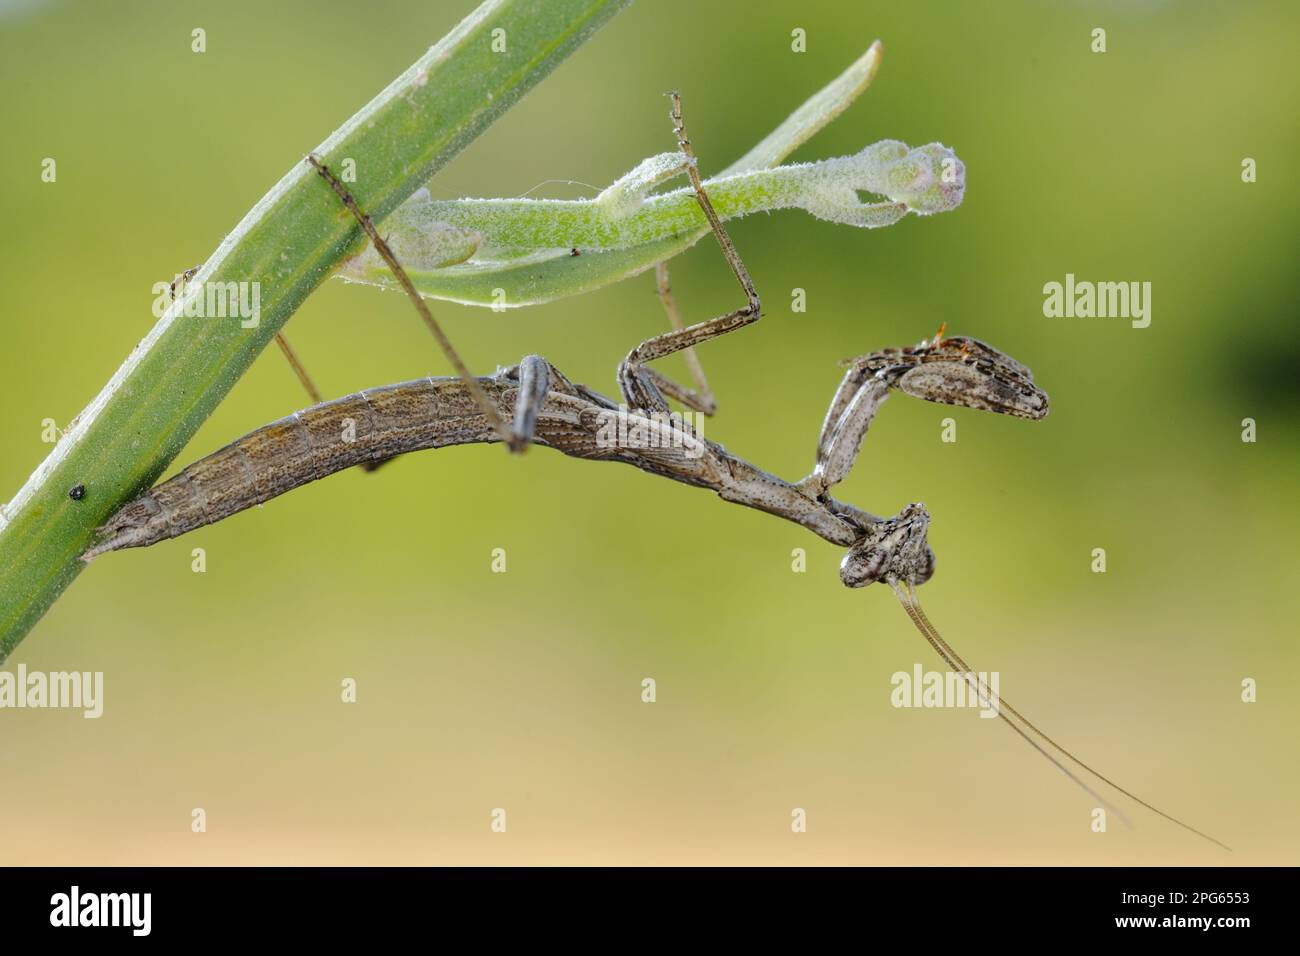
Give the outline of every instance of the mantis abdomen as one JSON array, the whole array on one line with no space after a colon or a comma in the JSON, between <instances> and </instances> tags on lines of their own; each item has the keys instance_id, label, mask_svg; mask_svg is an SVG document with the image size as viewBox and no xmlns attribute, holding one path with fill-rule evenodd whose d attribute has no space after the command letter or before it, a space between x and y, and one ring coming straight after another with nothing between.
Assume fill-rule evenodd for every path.
<instances>
[{"instance_id":1,"label":"mantis abdomen","mask_svg":"<svg viewBox=\"0 0 1300 956\"><path fill-rule=\"evenodd\" d=\"M429 379L372 389L320 404L261 427L192 464L123 507L103 526L104 538L85 554L87 559L106 551L153 544L220 520L310 482L355 465L381 460L404 452L464 443L494 441L495 433L464 384L457 379ZM480 383L495 401L507 390L489 378Z\"/></svg>"}]
</instances>

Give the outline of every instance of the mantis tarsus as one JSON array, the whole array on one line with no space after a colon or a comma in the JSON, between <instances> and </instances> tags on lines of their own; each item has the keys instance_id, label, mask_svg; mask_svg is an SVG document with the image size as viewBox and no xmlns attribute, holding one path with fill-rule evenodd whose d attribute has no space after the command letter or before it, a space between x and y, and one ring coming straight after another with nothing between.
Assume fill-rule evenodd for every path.
<instances>
[{"instance_id":1,"label":"mantis tarsus","mask_svg":"<svg viewBox=\"0 0 1300 956\"><path fill-rule=\"evenodd\" d=\"M574 384L536 354L490 377L474 378L433 378L378 388L314 406L255 431L190 466L122 508L102 528L97 544L83 555L85 561L110 551L153 544L211 523L352 465L376 462L411 451L458 444L505 441L520 449L530 442L552 447L572 457L625 462L649 473L713 491L723 499L790 520L847 550L839 569L844 585L855 588L882 581L890 586L914 625L950 669L974 681L974 672L937 631L918 602L915 589L933 576L936 559L926 540L930 517L922 503L910 503L892 518L881 518L834 499L829 492L851 472L873 417L893 389L927 400L1038 420L1048 413L1048 400L1026 367L989 345L971 338L937 335L912 347L879 351L853 360L832 400L817 443L814 469L803 481L788 483L701 437L668 412L665 394L691 406L693 396L643 364L747 324L758 318L759 297L692 164L687 167L699 203L748 301L744 307L712 320L655 337L633 350L619 367L619 384L626 404L619 406L584 386ZM1093 798L1115 809L1049 750L1161 817L1227 850L1228 846L1146 802L1074 756L999 696L996 711L1009 727ZM362 225L374 228L339 182L312 156L311 161ZM674 118L684 154L692 155L674 98ZM389 266L404 280L401 264L393 257ZM419 304L420 298L405 280L409 295Z\"/></svg>"}]
</instances>

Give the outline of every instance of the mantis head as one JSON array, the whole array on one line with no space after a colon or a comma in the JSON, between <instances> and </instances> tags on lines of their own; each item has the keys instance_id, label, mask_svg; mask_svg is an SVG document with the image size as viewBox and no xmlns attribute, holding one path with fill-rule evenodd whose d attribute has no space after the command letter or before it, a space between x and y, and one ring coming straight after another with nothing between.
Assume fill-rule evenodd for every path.
<instances>
[{"instance_id":1,"label":"mantis head","mask_svg":"<svg viewBox=\"0 0 1300 956\"><path fill-rule=\"evenodd\" d=\"M884 520L870 527L861 539L852 546L841 562L840 573L843 582L847 587L858 588L883 580L889 582L896 581L918 586L928 581L934 572L936 558L927 541L927 533L930 517L922 503L912 503L905 507L896 517Z\"/></svg>"},{"instance_id":2,"label":"mantis head","mask_svg":"<svg viewBox=\"0 0 1300 956\"><path fill-rule=\"evenodd\" d=\"M875 352L854 361L858 367L874 372L890 386L912 396L938 403L964 406L1030 420L1042 420L1049 411L1048 395L1035 385L1029 368L984 342L968 337L943 337L942 330L935 337L912 347Z\"/></svg>"},{"instance_id":3,"label":"mantis head","mask_svg":"<svg viewBox=\"0 0 1300 956\"><path fill-rule=\"evenodd\" d=\"M1031 420L1042 420L1048 412L1048 395L1035 385L1029 368L980 340L964 337L944 338L942 327L937 335L914 346L877 351L845 363L851 367L828 413L830 437L823 433L817 467L808 481L818 494L845 477L859 449L869 421L890 388L933 402L969 407ZM913 502L892 519L858 524L862 534L841 562L840 573L844 585L857 588L882 580L894 586L923 584L933 575L936 559L926 540L930 516L922 504Z\"/></svg>"}]
</instances>

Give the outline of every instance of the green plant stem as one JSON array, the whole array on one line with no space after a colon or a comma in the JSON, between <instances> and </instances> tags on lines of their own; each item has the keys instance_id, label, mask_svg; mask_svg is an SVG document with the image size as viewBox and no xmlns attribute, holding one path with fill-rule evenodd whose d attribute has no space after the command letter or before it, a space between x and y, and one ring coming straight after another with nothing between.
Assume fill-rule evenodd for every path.
<instances>
[{"instance_id":1,"label":"green plant stem","mask_svg":"<svg viewBox=\"0 0 1300 956\"><path fill-rule=\"evenodd\" d=\"M185 318L181 300L168 309L0 515L0 663L9 654L84 566L79 558L96 528L125 501L152 485L274 335L359 238L358 226L308 164L298 161L229 234L190 283L201 290L205 283L260 282L260 318L256 327L244 328L239 318ZM358 178L349 186L359 205L380 221L631 0L488 0L313 151L328 164L354 159ZM68 495L73 486L85 487L79 501Z\"/></svg>"}]
</instances>

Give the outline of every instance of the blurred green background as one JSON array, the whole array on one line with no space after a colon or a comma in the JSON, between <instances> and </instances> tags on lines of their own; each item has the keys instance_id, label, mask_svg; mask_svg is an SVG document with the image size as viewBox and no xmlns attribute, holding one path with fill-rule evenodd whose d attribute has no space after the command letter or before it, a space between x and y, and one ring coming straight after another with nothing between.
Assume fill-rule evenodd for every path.
<instances>
[{"instance_id":1,"label":"blurred green background","mask_svg":"<svg viewBox=\"0 0 1300 956\"><path fill-rule=\"evenodd\" d=\"M1135 792L1236 847L1231 858L1134 806L1135 831L1089 832L1091 801L1000 724L963 711L892 709L889 675L938 663L884 587L852 592L838 583L839 551L795 527L630 469L481 447L419 454L371 475L349 471L179 540L105 557L83 574L10 659L8 668L105 671L105 717L58 711L0 711L0 861L15 863L855 862L860 863L1298 863L1298 721L1296 224L1297 84L1295 3L801 3L659 1L627 10L431 183L434 196L519 195L551 179L603 185L673 142L662 91L680 88L705 173L726 166L880 36L886 53L874 87L795 158L838 156L885 137L952 145L968 166L968 198L958 212L868 233L789 212L737 222L732 234L764 297L766 320L701 352L722 407L705 434L788 479L806 474L840 358L948 331L987 339L1032 367L1054 406L1039 425L897 398L886 405L840 498L882 514L919 499L929 506L939 571L922 593L931 618L974 667L1001 671L1003 694L1040 726ZM472 8L472 2L92 2L0 3L0 72L7 147L1 151L0 497L7 499L42 459L41 419L68 424L151 326L152 284L201 261L273 182ZM612 394L614 366L633 344L665 327L649 275L592 295L505 314L442 304L437 310L464 356L483 371L536 350L575 379ZM334 281L312 296L287 331L327 395L447 370L404 298ZM192 441L177 466L305 403L296 380L272 348ZM1153 282L1153 323L1043 317L1042 285L1065 277ZM674 263L674 287L689 318L704 318L740 304L732 278L709 241ZM591 195L580 186L546 185L532 195ZM508 834L489 832L492 808L508 810ZM339 703L342 678L358 680L358 703ZM790 833L791 808L808 811L808 833ZM791 573L791 549L808 549L808 573ZM191 808L207 810L208 833L190 833ZM58 159L57 184L39 181L45 156ZM940 443L940 420L953 416L959 441ZM490 573L492 548L506 549L508 573ZM1245 677L1259 681L1258 703L1239 701ZM190 53L193 27L207 30L208 52ZM1107 53L1090 52L1092 28L1107 29ZM1240 181L1242 158L1258 161L1258 183ZM1258 443L1240 441L1244 417L1258 420ZM192 548L207 550L207 573L191 573ZM657 703L640 702L644 677L658 681ZM1108 573L1090 573L1096 547L1108 551ZM808 312L791 313L793 288L807 290ZM793 28L807 30L807 53L791 52Z\"/></svg>"}]
</instances>

